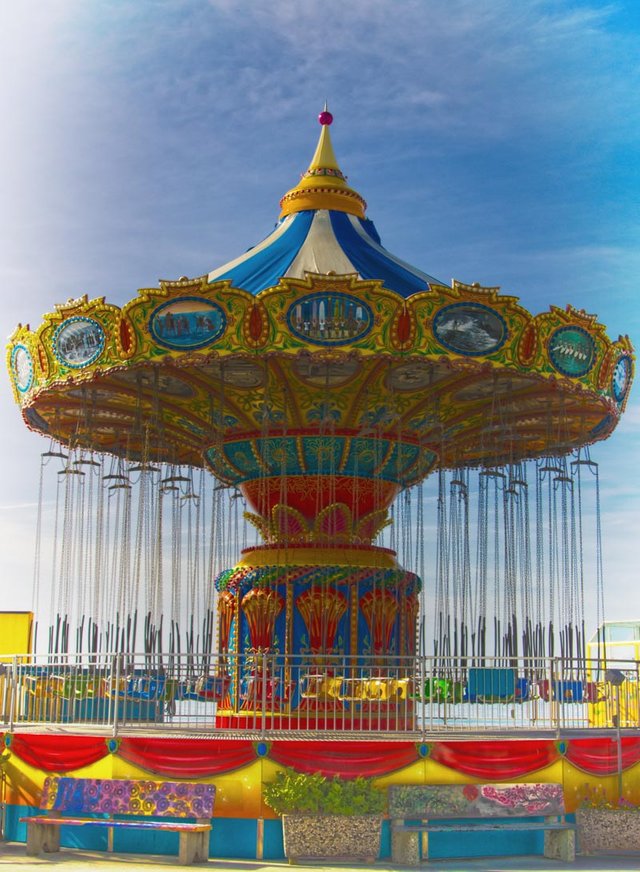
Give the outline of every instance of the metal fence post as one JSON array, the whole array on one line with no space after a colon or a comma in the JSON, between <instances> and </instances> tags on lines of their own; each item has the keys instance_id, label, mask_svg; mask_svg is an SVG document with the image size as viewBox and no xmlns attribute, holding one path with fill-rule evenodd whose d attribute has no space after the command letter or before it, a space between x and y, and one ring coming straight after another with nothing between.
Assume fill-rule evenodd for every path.
<instances>
[{"instance_id":1,"label":"metal fence post","mask_svg":"<svg viewBox=\"0 0 640 872\"><path fill-rule=\"evenodd\" d=\"M9 709L9 732L13 732L14 728L17 691L18 684L17 671L18 657L14 656L12 660L11 671L11 679L9 683L10 692Z\"/></svg>"},{"instance_id":2,"label":"metal fence post","mask_svg":"<svg viewBox=\"0 0 640 872\"><path fill-rule=\"evenodd\" d=\"M555 678L557 673L556 658L551 658L549 662L549 693L551 722L555 727L559 738L560 730L560 709L555 692Z\"/></svg>"},{"instance_id":3,"label":"metal fence post","mask_svg":"<svg viewBox=\"0 0 640 872\"><path fill-rule=\"evenodd\" d=\"M261 707L261 719L262 723L261 728L261 733L263 740L266 736L266 717L267 695L267 656L266 652L261 652L262 666L262 687L261 698L262 702Z\"/></svg>"},{"instance_id":4,"label":"metal fence post","mask_svg":"<svg viewBox=\"0 0 640 872\"><path fill-rule=\"evenodd\" d=\"M116 670L115 681L114 698L113 717L112 734L115 739L118 733L118 718L120 682L121 662L120 656L116 655L115 659L116 663ZM123 707L123 714L126 707L126 703Z\"/></svg>"}]
</instances>

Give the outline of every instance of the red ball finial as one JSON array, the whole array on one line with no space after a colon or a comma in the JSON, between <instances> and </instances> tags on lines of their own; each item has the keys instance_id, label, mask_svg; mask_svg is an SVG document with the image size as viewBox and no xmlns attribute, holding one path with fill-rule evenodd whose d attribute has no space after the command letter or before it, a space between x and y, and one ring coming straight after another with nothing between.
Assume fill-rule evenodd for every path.
<instances>
[{"instance_id":1,"label":"red ball finial","mask_svg":"<svg viewBox=\"0 0 640 872\"><path fill-rule=\"evenodd\" d=\"M330 125L333 121L333 116L327 109L325 103L325 107L323 110L318 116L318 120L321 126Z\"/></svg>"}]
</instances>

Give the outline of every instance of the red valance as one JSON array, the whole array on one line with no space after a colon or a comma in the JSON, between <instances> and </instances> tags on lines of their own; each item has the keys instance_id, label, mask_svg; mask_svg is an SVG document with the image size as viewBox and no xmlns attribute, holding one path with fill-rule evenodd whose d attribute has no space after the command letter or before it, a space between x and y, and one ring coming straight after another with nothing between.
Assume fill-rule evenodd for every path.
<instances>
[{"instance_id":1,"label":"red valance","mask_svg":"<svg viewBox=\"0 0 640 872\"><path fill-rule=\"evenodd\" d=\"M597 775L608 775L616 773L618 768L618 752L616 738L600 737L599 738L573 739L569 742L565 757L571 764L590 774ZM632 737L621 737L621 744L622 769L626 769L640 761L640 738Z\"/></svg>"},{"instance_id":2,"label":"red valance","mask_svg":"<svg viewBox=\"0 0 640 872\"><path fill-rule=\"evenodd\" d=\"M363 741L358 742L350 741L320 742L316 741L276 741L271 744L268 755L272 761L301 772L312 773L318 772L330 777L337 775L347 778L354 778L361 774L370 777L380 776L404 767L420 759L415 742Z\"/></svg>"},{"instance_id":3,"label":"red valance","mask_svg":"<svg viewBox=\"0 0 640 872\"><path fill-rule=\"evenodd\" d=\"M181 778L194 778L212 776L245 766L257 759L253 743L248 740L213 740L162 738L135 738L122 738L117 754L121 757L131 763L156 774Z\"/></svg>"},{"instance_id":4,"label":"red valance","mask_svg":"<svg viewBox=\"0 0 640 872\"><path fill-rule=\"evenodd\" d=\"M29 765L46 772L69 772L98 761L109 753L105 738L69 735L49 735L15 734L11 736L10 751Z\"/></svg>"},{"instance_id":5,"label":"red valance","mask_svg":"<svg viewBox=\"0 0 640 872\"><path fill-rule=\"evenodd\" d=\"M430 756L434 760L452 769L477 778L506 780L519 777L545 767L557 759L558 755L554 742L547 740L506 740L504 741L477 741L439 742L434 744Z\"/></svg>"},{"instance_id":6,"label":"red valance","mask_svg":"<svg viewBox=\"0 0 640 872\"><path fill-rule=\"evenodd\" d=\"M269 745L260 742L257 747L249 740L125 737L111 749L125 760L155 774L172 777L195 778L214 776L245 766L262 756L298 771L350 778L360 775L378 777L405 767L421 758L416 742L370 741L274 741ZM552 740L524 740L436 742L430 745L430 759L458 772L485 780L503 780L516 779L547 766L559 758L561 749L570 764L592 775L601 776L616 773L618 764L616 737L589 737L557 743ZM98 761L109 753L108 741L105 737L19 733L9 737L9 748L16 757L44 772L70 772ZM626 769L640 761L640 737L621 737L622 768Z\"/></svg>"}]
</instances>

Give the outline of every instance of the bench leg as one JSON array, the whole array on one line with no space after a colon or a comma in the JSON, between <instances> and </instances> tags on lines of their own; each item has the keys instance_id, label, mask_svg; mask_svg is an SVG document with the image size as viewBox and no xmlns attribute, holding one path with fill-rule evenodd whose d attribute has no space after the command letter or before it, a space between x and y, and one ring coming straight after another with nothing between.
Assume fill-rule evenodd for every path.
<instances>
[{"instance_id":1,"label":"bench leg","mask_svg":"<svg viewBox=\"0 0 640 872\"><path fill-rule=\"evenodd\" d=\"M53 825L48 825L27 822L27 833L26 854L29 856L36 856L42 853L51 853L58 852L60 848L60 830L59 826Z\"/></svg>"},{"instance_id":2,"label":"bench leg","mask_svg":"<svg viewBox=\"0 0 640 872\"><path fill-rule=\"evenodd\" d=\"M180 832L179 837L179 865L190 865L194 863L207 862L209 855L209 831L203 832Z\"/></svg>"},{"instance_id":3,"label":"bench leg","mask_svg":"<svg viewBox=\"0 0 640 872\"><path fill-rule=\"evenodd\" d=\"M392 825L391 843L392 851L392 861L398 865L409 866L418 866L420 861L419 844L419 833L415 832L398 831L394 830Z\"/></svg>"},{"instance_id":4,"label":"bench leg","mask_svg":"<svg viewBox=\"0 0 640 872\"><path fill-rule=\"evenodd\" d=\"M545 857L566 862L575 862L575 830L549 830L544 832L544 855Z\"/></svg>"}]
</instances>

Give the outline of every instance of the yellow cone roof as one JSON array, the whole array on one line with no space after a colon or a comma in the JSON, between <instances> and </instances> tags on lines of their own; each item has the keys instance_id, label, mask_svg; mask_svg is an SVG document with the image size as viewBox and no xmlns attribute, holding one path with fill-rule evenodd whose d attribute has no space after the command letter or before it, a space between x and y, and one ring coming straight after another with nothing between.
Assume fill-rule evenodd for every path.
<instances>
[{"instance_id":1,"label":"yellow cone roof","mask_svg":"<svg viewBox=\"0 0 640 872\"><path fill-rule=\"evenodd\" d=\"M362 197L347 184L346 178L340 170L332 145L329 129L332 117L326 109L319 116L322 128L317 146L308 169L298 184L284 195L280 202L281 218L300 211L326 209L345 212L361 218L365 217L366 203Z\"/></svg>"}]
</instances>

